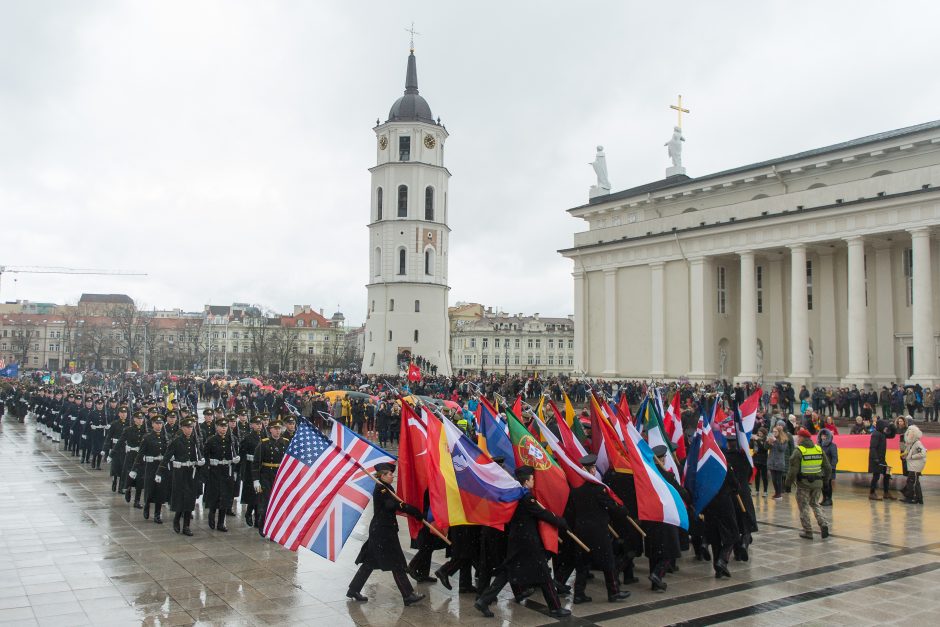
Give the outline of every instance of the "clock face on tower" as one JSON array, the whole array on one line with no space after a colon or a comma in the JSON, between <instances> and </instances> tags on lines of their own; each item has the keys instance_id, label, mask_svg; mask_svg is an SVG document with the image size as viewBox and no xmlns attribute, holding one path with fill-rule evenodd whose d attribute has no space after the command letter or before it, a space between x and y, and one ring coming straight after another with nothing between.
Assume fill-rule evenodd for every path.
<instances>
[{"instance_id":1,"label":"clock face on tower","mask_svg":"<svg viewBox=\"0 0 940 627\"><path fill-rule=\"evenodd\" d=\"M430 135L425 135L424 140L424 144L428 149L432 149L436 146L436 141L434 137Z\"/></svg>"},{"instance_id":2,"label":"clock face on tower","mask_svg":"<svg viewBox=\"0 0 940 627\"><path fill-rule=\"evenodd\" d=\"M388 138L384 135L379 138L379 147L381 150L385 150L388 144Z\"/></svg>"}]
</instances>

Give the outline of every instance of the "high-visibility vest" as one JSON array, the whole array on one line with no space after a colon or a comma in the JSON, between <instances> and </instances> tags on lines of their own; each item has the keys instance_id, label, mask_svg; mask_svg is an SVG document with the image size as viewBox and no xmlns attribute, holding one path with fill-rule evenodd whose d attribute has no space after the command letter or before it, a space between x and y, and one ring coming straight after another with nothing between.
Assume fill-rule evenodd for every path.
<instances>
[{"instance_id":1,"label":"high-visibility vest","mask_svg":"<svg viewBox=\"0 0 940 627\"><path fill-rule=\"evenodd\" d=\"M800 444L799 448L801 452L801 460L800 475L818 475L822 474L822 465L823 453L822 448L818 445L814 445L810 447L805 447Z\"/></svg>"}]
</instances>

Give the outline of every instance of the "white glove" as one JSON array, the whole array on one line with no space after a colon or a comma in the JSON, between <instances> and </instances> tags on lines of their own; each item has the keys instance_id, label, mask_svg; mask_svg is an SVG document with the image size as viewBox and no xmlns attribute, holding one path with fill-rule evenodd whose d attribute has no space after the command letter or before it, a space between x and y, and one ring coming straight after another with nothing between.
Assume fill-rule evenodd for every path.
<instances>
[{"instance_id":1,"label":"white glove","mask_svg":"<svg viewBox=\"0 0 940 627\"><path fill-rule=\"evenodd\" d=\"M111 455L107 456L105 461L110 464L112 460Z\"/></svg>"},{"instance_id":2,"label":"white glove","mask_svg":"<svg viewBox=\"0 0 940 627\"><path fill-rule=\"evenodd\" d=\"M128 475L130 479L136 479L137 475L136 471L130 471L128 474Z\"/></svg>"},{"instance_id":3,"label":"white glove","mask_svg":"<svg viewBox=\"0 0 940 627\"><path fill-rule=\"evenodd\" d=\"M196 463L197 466L204 466L205 464L206 463L204 458L199 460Z\"/></svg>"},{"instance_id":4,"label":"white glove","mask_svg":"<svg viewBox=\"0 0 940 627\"><path fill-rule=\"evenodd\" d=\"M236 464L240 463L240 456L235 455L237 456L233 457L232 461Z\"/></svg>"},{"instance_id":5,"label":"white glove","mask_svg":"<svg viewBox=\"0 0 940 627\"><path fill-rule=\"evenodd\" d=\"M253 483L253 485L255 492L259 494L262 492L262 488L260 482L261 481L255 480Z\"/></svg>"},{"instance_id":6,"label":"white glove","mask_svg":"<svg viewBox=\"0 0 940 627\"><path fill-rule=\"evenodd\" d=\"M159 484L162 482L162 478L160 475L156 475L154 481L155 479L155 483Z\"/></svg>"}]
</instances>

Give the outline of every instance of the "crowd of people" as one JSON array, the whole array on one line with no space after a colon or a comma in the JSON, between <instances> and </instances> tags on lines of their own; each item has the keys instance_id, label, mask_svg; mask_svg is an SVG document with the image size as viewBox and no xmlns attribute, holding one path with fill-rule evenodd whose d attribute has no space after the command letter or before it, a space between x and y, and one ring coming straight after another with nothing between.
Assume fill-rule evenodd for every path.
<instances>
[{"instance_id":1,"label":"crowd of people","mask_svg":"<svg viewBox=\"0 0 940 627\"><path fill-rule=\"evenodd\" d=\"M209 529L226 533L231 517L240 516L264 537L264 517L277 472L300 419L323 429L329 419L338 420L384 447L396 443L404 396L439 405L440 414L474 437L474 410L478 397L567 400L582 406L590 392L586 382L563 378L507 377L429 377L418 382L388 381L352 373L321 375L287 373L248 382L238 379L186 377L103 377L60 388L25 379L0 385L0 399L11 418L34 417L36 430L90 469L109 473L112 491L156 524L163 524L164 505L173 512L173 531L190 536L196 504L201 500ZM689 550L696 561L709 563L717 579L730 577L732 561L748 561L752 534L758 531L753 496L781 498L795 489L804 538L814 538L813 516L823 538L828 537L831 523L824 508L832 505L832 482L838 467L837 426L829 406L829 395L781 384L763 392L749 451L740 450L736 439L728 437L724 455L729 468L719 494L700 512L694 512L682 482L661 461L669 452L665 445L653 448L661 476L682 495L690 511L690 529L639 520L633 475L612 471L603 478L609 489L590 483L572 490L564 516L558 516L523 498L505 532L486 527L452 527L447 545L424 528L413 543L416 555L407 564L397 537L397 514L423 519L429 513L387 497L396 469L391 465L378 468L369 538L356 561L361 567L348 589L349 599L365 601L361 588L374 569L391 571L407 605L421 600L408 577L419 583L437 582L452 590L451 577L457 575L459 592L477 594L476 608L491 617L490 605L508 582L518 602L540 589L554 617L567 615L558 595L573 594L574 604L592 602L586 587L594 572L602 573L608 601L617 603L630 595L624 586L637 583L634 560L647 557L650 588L660 593L668 588L667 575L679 570L679 558ZM910 415L894 417L896 390L888 390L887 417L878 418L869 396L844 389L848 416L860 411L851 433L870 433L871 500L891 499L886 441L899 437L905 476L904 503L924 503L919 481L928 454ZM740 386L675 383L663 387L664 402L677 393L681 401L684 436L689 441L699 420L695 405L708 399L732 408L757 389L756 383ZM622 394L634 406L649 392L649 383L596 381L592 391L616 401ZM551 558L543 549L538 530L540 522L574 533L590 550L565 541ZM906 410L909 392L926 410L933 391L908 389L901 393ZM513 471L521 486L533 489L534 469L523 465ZM593 475L598 458L590 454L578 460L585 472ZM446 549L444 564L431 574L432 553ZM531 409L520 416L526 424L534 418ZM590 440L590 420L584 420L585 433ZM833 407L842 405L840 390Z\"/></svg>"}]
</instances>

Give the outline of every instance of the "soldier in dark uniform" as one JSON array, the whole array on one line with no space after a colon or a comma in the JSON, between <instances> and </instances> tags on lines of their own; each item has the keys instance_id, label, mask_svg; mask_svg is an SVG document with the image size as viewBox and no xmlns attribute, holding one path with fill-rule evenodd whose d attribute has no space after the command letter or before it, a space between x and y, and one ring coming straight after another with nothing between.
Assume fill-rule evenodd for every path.
<instances>
[{"instance_id":1,"label":"soldier in dark uniform","mask_svg":"<svg viewBox=\"0 0 940 627\"><path fill-rule=\"evenodd\" d=\"M424 594L416 594L405 572L406 568L405 558L398 539L397 512L403 512L422 521L425 516L415 507L400 501L394 496L392 486L394 466L388 462L375 465L376 477L379 481L373 492L373 503L374 513L369 528L369 537L362 547L355 563L361 566L350 583L346 596L353 600L364 602L368 599L360 592L374 569L390 571L406 606L414 604L424 598Z\"/></svg>"},{"instance_id":2,"label":"soldier in dark uniform","mask_svg":"<svg viewBox=\"0 0 940 627\"><path fill-rule=\"evenodd\" d=\"M259 535L264 536L264 518L278 469L288 446L288 441L281 437L281 424L278 420L274 420L269 423L270 438L262 438L255 452L252 469L253 487L256 493L260 495L257 526Z\"/></svg>"},{"instance_id":3,"label":"soldier in dark uniform","mask_svg":"<svg viewBox=\"0 0 940 627\"><path fill-rule=\"evenodd\" d=\"M235 499L238 495L240 486L237 462L232 464L232 479L233 477L232 495L225 509L226 515L234 517L238 515L235 509ZM228 416L228 433L233 445L233 457L238 455L239 441L237 433L237 415L233 413Z\"/></svg>"},{"instance_id":4,"label":"soldier in dark uniform","mask_svg":"<svg viewBox=\"0 0 940 627\"><path fill-rule=\"evenodd\" d=\"M205 455L209 468L205 487L204 504L208 511L208 524L211 529L226 532L225 517L233 498L235 481L235 466L240 461L234 439L231 435L229 421L222 417L215 422L216 434L206 440Z\"/></svg>"},{"instance_id":5,"label":"soldier in dark uniform","mask_svg":"<svg viewBox=\"0 0 940 627\"><path fill-rule=\"evenodd\" d=\"M479 592L472 584L472 569L479 566L480 542L480 533L481 527L477 525L460 525L449 529L448 536L452 543L449 549L449 559L433 574L448 591L453 588L448 578L459 571L459 593Z\"/></svg>"},{"instance_id":6,"label":"soldier in dark uniform","mask_svg":"<svg viewBox=\"0 0 940 627\"><path fill-rule=\"evenodd\" d=\"M426 526L422 526L417 536L411 543L411 548L417 551L409 563L406 572L418 583L425 583L436 582L435 578L429 577L433 551L447 549L447 544L431 532ZM427 512L429 508L429 491L425 490L423 498L423 512Z\"/></svg>"},{"instance_id":7,"label":"soldier in dark uniform","mask_svg":"<svg viewBox=\"0 0 940 627\"><path fill-rule=\"evenodd\" d=\"M250 430L239 443L238 455L240 458L239 471L241 479L241 491L240 496L241 502L245 507L245 522L249 527L256 525L256 515L258 507L259 498L253 487L252 468L255 452L261 441L261 429L262 423L260 417L256 416L250 420Z\"/></svg>"},{"instance_id":8,"label":"soldier in dark uniform","mask_svg":"<svg viewBox=\"0 0 940 627\"><path fill-rule=\"evenodd\" d=\"M142 478L138 478L136 473L132 477L133 466L136 461L136 456L139 451L141 443L146 435L146 430L144 426L144 413L138 410L133 416L132 424L126 428L116 446L124 449L124 457L122 473L125 490L125 501L129 503L131 499L131 492L134 491L134 508L140 508L140 492L143 485Z\"/></svg>"},{"instance_id":9,"label":"soldier in dark uniform","mask_svg":"<svg viewBox=\"0 0 940 627\"><path fill-rule=\"evenodd\" d=\"M134 470L143 479L145 504L143 514L144 519L149 519L151 505L154 505L154 523L162 524L161 513L162 507L165 502L166 487L164 483L167 473L165 469L160 469L161 464L168 446L168 437L164 430L164 421L161 415L157 414L151 418L152 431L144 437L137 455Z\"/></svg>"},{"instance_id":10,"label":"soldier in dark uniform","mask_svg":"<svg viewBox=\"0 0 940 627\"><path fill-rule=\"evenodd\" d=\"M196 479L196 470L206 464L194 436L194 419L188 418L180 421L180 433L168 446L161 465L161 470L170 469L172 473L172 486L170 506L175 513L173 525L175 533L180 533L182 520L182 534L189 536L193 536L190 526L193 511L198 497Z\"/></svg>"},{"instance_id":11,"label":"soldier in dark uniform","mask_svg":"<svg viewBox=\"0 0 940 627\"><path fill-rule=\"evenodd\" d=\"M89 423L85 426L89 433L89 458L93 469L101 470L101 465L105 440L106 436L106 432L110 425L106 420L105 411L105 402L102 397L96 400L94 409L89 413Z\"/></svg>"},{"instance_id":12,"label":"soldier in dark uniform","mask_svg":"<svg viewBox=\"0 0 940 627\"><path fill-rule=\"evenodd\" d=\"M552 617L562 617L570 615L571 611L561 607L546 559L545 552L538 530L538 521L544 521L563 530L569 529L567 522L539 505L531 493L535 483L534 470L531 466L519 466L514 473L517 479L529 492L518 503L512 518L507 527L507 555L490 586L482 593L473 606L486 616L493 617L489 607L508 582L518 598L530 586L537 586L541 588Z\"/></svg>"},{"instance_id":13,"label":"soldier in dark uniform","mask_svg":"<svg viewBox=\"0 0 940 627\"><path fill-rule=\"evenodd\" d=\"M127 407L122 405L118 409L115 419L110 425L106 437L105 449L107 461L109 465L109 474L112 478L112 492L124 491L124 478L123 471L126 448L117 446L127 426Z\"/></svg>"},{"instance_id":14,"label":"soldier in dark uniform","mask_svg":"<svg viewBox=\"0 0 940 627\"><path fill-rule=\"evenodd\" d=\"M61 434L62 424L64 417L63 410L65 406L65 401L63 397L63 390L56 389L51 405L52 423L52 438L55 443L61 442Z\"/></svg>"},{"instance_id":15,"label":"soldier in dark uniform","mask_svg":"<svg viewBox=\"0 0 940 627\"><path fill-rule=\"evenodd\" d=\"M737 522L737 505L735 496L738 492L737 480L733 471L729 470L726 474L724 482L716 495L703 511L705 526L705 537L711 545L712 550L713 566L716 578L731 577L728 565L734 546L740 539L740 532Z\"/></svg>"},{"instance_id":16,"label":"soldier in dark uniform","mask_svg":"<svg viewBox=\"0 0 940 627\"><path fill-rule=\"evenodd\" d=\"M579 552L577 556L574 603L578 604L592 601L585 593L588 576L592 568L603 571L609 602L623 601L631 595L628 591L620 591L618 578L615 574L615 567L612 542L609 530L612 517L617 515L625 516L625 509L611 498L603 485L591 482L585 482L580 486L571 490L570 497L574 511L575 533L590 549L589 553ZM593 475L597 459L596 455L590 454L578 460L588 474Z\"/></svg>"},{"instance_id":17,"label":"soldier in dark uniform","mask_svg":"<svg viewBox=\"0 0 940 627\"><path fill-rule=\"evenodd\" d=\"M507 548L507 536L504 530L482 525L480 531L480 546L477 573L477 589L481 592L489 587L496 570L505 560ZM503 467L505 460L502 456L493 456L493 461Z\"/></svg>"},{"instance_id":18,"label":"soldier in dark uniform","mask_svg":"<svg viewBox=\"0 0 940 627\"><path fill-rule=\"evenodd\" d=\"M77 456L81 451L81 463L85 463L87 460L88 449L87 444L88 433L86 428L88 423L90 413L93 409L93 399L90 395L86 395L82 407L78 409L77 416L77 420L73 424L71 437L73 456Z\"/></svg>"},{"instance_id":19,"label":"soldier in dark uniform","mask_svg":"<svg viewBox=\"0 0 940 627\"><path fill-rule=\"evenodd\" d=\"M733 496L739 534L739 539L734 543L733 553L736 560L745 562L749 560L749 547L752 542L752 534L758 530L750 485L752 467L745 453L741 451L736 439L728 438L727 443L728 447L725 456L729 467L727 472L735 474L738 492ZM744 510L740 509L743 503Z\"/></svg>"},{"instance_id":20,"label":"soldier in dark uniform","mask_svg":"<svg viewBox=\"0 0 940 627\"><path fill-rule=\"evenodd\" d=\"M75 395L70 391L66 396L62 411L60 435L62 443L62 450L68 450L70 445L70 438L73 421L76 410Z\"/></svg>"},{"instance_id":21,"label":"soldier in dark uniform","mask_svg":"<svg viewBox=\"0 0 940 627\"><path fill-rule=\"evenodd\" d=\"M282 437L289 442L290 442L296 433L296 419L292 416L288 416L284 422L285 427L283 432Z\"/></svg>"},{"instance_id":22,"label":"soldier in dark uniform","mask_svg":"<svg viewBox=\"0 0 940 627\"><path fill-rule=\"evenodd\" d=\"M624 584L635 584L638 580L634 572L634 558L643 555L644 549L643 535L627 520L628 516L635 521L639 519L634 479L632 472L628 473L611 471L607 475L607 482L613 492L623 503L627 514L614 516L611 524L621 538L616 543L615 551L618 569L622 574Z\"/></svg>"},{"instance_id":23,"label":"soldier in dark uniform","mask_svg":"<svg viewBox=\"0 0 940 627\"><path fill-rule=\"evenodd\" d=\"M166 414L165 419L166 422L164 426L164 430L167 434L168 439L171 440L179 433L179 425L176 411L171 410Z\"/></svg>"},{"instance_id":24,"label":"soldier in dark uniform","mask_svg":"<svg viewBox=\"0 0 940 627\"><path fill-rule=\"evenodd\" d=\"M680 528L666 523L646 521L642 523L647 533L646 542L646 555L649 561L651 588L654 592L663 592L668 588L664 578L666 572L674 572L676 560L681 557ZM688 494L685 489L680 486L670 471L666 470L663 464L664 457L668 452L667 446L659 445L653 448L658 472L684 499L688 500Z\"/></svg>"}]
</instances>

